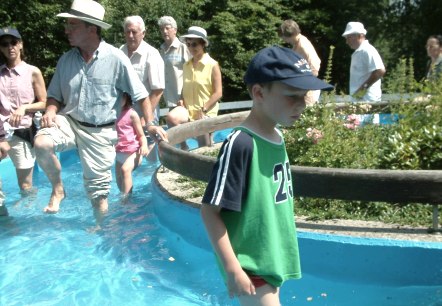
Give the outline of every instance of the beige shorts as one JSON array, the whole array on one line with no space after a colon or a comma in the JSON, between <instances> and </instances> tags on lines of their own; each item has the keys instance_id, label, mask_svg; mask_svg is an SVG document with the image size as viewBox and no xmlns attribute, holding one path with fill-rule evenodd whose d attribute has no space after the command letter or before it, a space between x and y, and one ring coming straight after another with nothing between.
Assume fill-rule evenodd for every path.
<instances>
[{"instance_id":1,"label":"beige shorts","mask_svg":"<svg viewBox=\"0 0 442 306\"><path fill-rule=\"evenodd\" d=\"M115 160L115 152L114 145L117 140L117 134L114 126L99 128L82 126L72 119L66 116L61 115L57 115L57 121L59 125L49 128L43 128L37 132L37 136L44 135L51 138L54 145L55 151L60 152L77 148L78 150L83 171L83 182L88 194L89 198L93 199L102 196L107 196L109 192L112 178L111 168Z\"/></svg>"},{"instance_id":2,"label":"beige shorts","mask_svg":"<svg viewBox=\"0 0 442 306\"><path fill-rule=\"evenodd\" d=\"M8 153L8 154L12 161L16 169L28 169L34 167L35 163L35 150L28 141L26 141L19 137L13 135L11 139L8 142L11 148Z\"/></svg>"}]
</instances>

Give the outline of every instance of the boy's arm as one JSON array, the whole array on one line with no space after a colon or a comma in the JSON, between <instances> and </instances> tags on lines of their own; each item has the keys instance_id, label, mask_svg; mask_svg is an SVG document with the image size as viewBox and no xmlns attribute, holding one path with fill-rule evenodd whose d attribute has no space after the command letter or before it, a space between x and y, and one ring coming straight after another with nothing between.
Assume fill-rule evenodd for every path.
<instances>
[{"instance_id":1,"label":"boy's arm","mask_svg":"<svg viewBox=\"0 0 442 306\"><path fill-rule=\"evenodd\" d=\"M218 206L203 204L201 210L201 215L207 231L210 240L212 245L222 264L227 276L227 285L230 297L245 295L255 295L256 293L254 286L247 275L242 268L234 252L224 223L219 214L220 210Z\"/></svg>"}]
</instances>

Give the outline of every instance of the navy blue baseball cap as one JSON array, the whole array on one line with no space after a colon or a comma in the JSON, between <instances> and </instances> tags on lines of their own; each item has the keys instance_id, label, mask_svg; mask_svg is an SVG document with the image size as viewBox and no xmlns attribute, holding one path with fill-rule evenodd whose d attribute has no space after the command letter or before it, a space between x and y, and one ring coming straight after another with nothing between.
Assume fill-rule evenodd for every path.
<instances>
[{"instance_id":1,"label":"navy blue baseball cap","mask_svg":"<svg viewBox=\"0 0 442 306\"><path fill-rule=\"evenodd\" d=\"M273 46L262 49L254 56L249 65L244 77L245 84L250 84L265 83L279 81L292 87L307 90L332 90L333 86L319 79L313 75L307 61L297 53L291 49L279 46Z\"/></svg>"},{"instance_id":2,"label":"navy blue baseball cap","mask_svg":"<svg viewBox=\"0 0 442 306\"><path fill-rule=\"evenodd\" d=\"M8 28L8 27L6 28L0 28L0 38L4 36L9 35L21 40L22 38L20 34L17 29L13 28Z\"/></svg>"}]
</instances>

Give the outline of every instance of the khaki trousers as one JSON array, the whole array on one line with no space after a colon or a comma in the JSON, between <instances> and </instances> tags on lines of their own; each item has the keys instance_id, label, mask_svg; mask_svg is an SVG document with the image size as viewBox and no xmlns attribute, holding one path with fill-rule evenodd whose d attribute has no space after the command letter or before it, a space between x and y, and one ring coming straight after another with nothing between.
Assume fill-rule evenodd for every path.
<instances>
[{"instance_id":1,"label":"khaki trousers","mask_svg":"<svg viewBox=\"0 0 442 306\"><path fill-rule=\"evenodd\" d=\"M83 182L89 198L94 199L101 196L107 197L110 190L110 183L112 180L112 166L115 160L115 151L114 146L117 140L117 134L115 129L115 125L107 127L86 127L81 125L69 116L57 115L57 125L49 128L44 128L38 131L37 135L45 135L52 138L56 152L62 152L77 148L83 172Z\"/></svg>"}]
</instances>

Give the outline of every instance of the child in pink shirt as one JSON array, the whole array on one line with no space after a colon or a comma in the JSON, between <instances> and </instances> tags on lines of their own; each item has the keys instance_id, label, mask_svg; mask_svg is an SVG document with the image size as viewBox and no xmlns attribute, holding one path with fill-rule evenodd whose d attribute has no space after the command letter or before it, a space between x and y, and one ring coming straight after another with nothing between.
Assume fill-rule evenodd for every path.
<instances>
[{"instance_id":1,"label":"child in pink shirt","mask_svg":"<svg viewBox=\"0 0 442 306\"><path fill-rule=\"evenodd\" d=\"M133 183L132 180L132 171L136 169L142 162L142 157L145 156L149 153L146 138L144 134L140 118L136 111L132 107L132 101L130 97L127 93L124 93L123 97L121 114L118 117L116 123L116 127L118 139L116 146L116 158L115 169L118 187L121 192L125 196L132 192Z\"/></svg>"}]
</instances>

